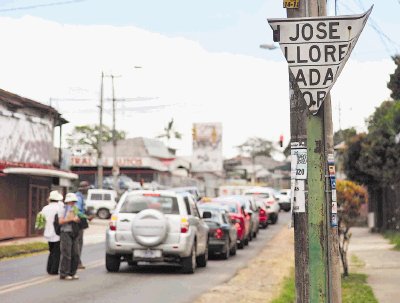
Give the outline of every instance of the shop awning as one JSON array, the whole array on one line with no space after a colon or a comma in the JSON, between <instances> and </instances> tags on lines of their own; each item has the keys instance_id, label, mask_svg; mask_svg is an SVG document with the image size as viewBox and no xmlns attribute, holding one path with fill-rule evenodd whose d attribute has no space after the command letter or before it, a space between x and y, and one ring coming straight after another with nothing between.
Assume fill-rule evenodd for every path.
<instances>
[{"instance_id":1,"label":"shop awning","mask_svg":"<svg viewBox=\"0 0 400 303\"><path fill-rule=\"evenodd\" d=\"M3 173L8 174L30 175L38 176L55 177L73 180L78 179L78 175L74 173L68 172L63 171L55 169L33 168L12 167L8 167L8 168L3 169Z\"/></svg>"}]
</instances>

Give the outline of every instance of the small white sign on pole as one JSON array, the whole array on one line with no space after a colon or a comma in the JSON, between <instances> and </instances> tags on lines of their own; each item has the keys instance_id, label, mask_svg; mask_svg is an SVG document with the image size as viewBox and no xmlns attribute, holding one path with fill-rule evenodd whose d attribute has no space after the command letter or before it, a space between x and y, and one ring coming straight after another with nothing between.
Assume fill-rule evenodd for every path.
<instances>
[{"instance_id":1,"label":"small white sign on pole","mask_svg":"<svg viewBox=\"0 0 400 303\"><path fill-rule=\"evenodd\" d=\"M280 19L267 19L273 31L274 41L279 43L290 69L294 76L296 82L311 112L315 115L340 74L352 51L361 33L372 10L372 6L366 13L359 15L340 16L328 17L315 17Z\"/></svg>"}]
</instances>

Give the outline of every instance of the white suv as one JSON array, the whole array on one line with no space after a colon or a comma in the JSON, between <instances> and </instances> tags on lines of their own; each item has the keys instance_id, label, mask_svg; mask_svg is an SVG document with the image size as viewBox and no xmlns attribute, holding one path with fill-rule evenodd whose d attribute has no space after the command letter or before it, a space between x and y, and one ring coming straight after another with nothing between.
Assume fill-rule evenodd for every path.
<instances>
[{"instance_id":1,"label":"white suv","mask_svg":"<svg viewBox=\"0 0 400 303\"><path fill-rule=\"evenodd\" d=\"M96 214L101 219L106 219L110 218L112 212L115 208L117 204L116 200L117 198L117 193L113 190L95 189L88 190L87 198L85 202L85 207L88 212Z\"/></svg>"},{"instance_id":2,"label":"white suv","mask_svg":"<svg viewBox=\"0 0 400 303\"><path fill-rule=\"evenodd\" d=\"M249 195L253 196L257 200L261 200L264 204L269 215L269 221L273 224L275 224L278 220L278 219L280 208L274 189L267 187L255 187L251 189L249 189L244 191L244 195Z\"/></svg>"},{"instance_id":3,"label":"white suv","mask_svg":"<svg viewBox=\"0 0 400 303\"><path fill-rule=\"evenodd\" d=\"M180 264L184 273L194 273L196 266L205 268L208 258L208 234L209 228L203 220L191 195L187 193L180 194L170 191L149 191L142 190L124 193L119 202L112 216L109 228L106 233L106 269L111 272L119 271L121 261L126 261L130 265L138 265L138 262L163 262ZM206 216L211 214L202 214Z\"/></svg>"}]
</instances>

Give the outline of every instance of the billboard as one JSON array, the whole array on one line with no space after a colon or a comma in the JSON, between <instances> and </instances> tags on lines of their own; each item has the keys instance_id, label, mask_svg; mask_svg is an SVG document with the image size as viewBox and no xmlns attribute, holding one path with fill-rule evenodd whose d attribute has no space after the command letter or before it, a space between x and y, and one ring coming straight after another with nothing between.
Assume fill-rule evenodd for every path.
<instances>
[{"instance_id":1,"label":"billboard","mask_svg":"<svg viewBox=\"0 0 400 303\"><path fill-rule=\"evenodd\" d=\"M24 162L48 165L52 165L53 137L53 123L50 119L24 115L21 113L11 113L0 106L0 126L1 130L0 135L0 160L15 162Z\"/></svg>"},{"instance_id":2,"label":"billboard","mask_svg":"<svg viewBox=\"0 0 400 303\"><path fill-rule=\"evenodd\" d=\"M192 168L192 172L221 172L223 169L222 142L222 123L193 123L193 145Z\"/></svg>"}]
</instances>

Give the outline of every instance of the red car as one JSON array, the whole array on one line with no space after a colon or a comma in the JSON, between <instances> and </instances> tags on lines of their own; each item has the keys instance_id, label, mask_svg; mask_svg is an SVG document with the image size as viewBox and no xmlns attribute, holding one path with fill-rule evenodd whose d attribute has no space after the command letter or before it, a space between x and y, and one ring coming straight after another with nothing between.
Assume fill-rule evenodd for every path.
<instances>
[{"instance_id":1,"label":"red car","mask_svg":"<svg viewBox=\"0 0 400 303\"><path fill-rule=\"evenodd\" d=\"M217 197L219 198L212 199L212 201L221 205L225 205L229 213L231 219L235 224L237 231L237 240L238 248L241 249L246 245L248 245L250 237L251 219L250 215L246 213L244 209L241 205L240 202L230 197Z\"/></svg>"}]
</instances>

